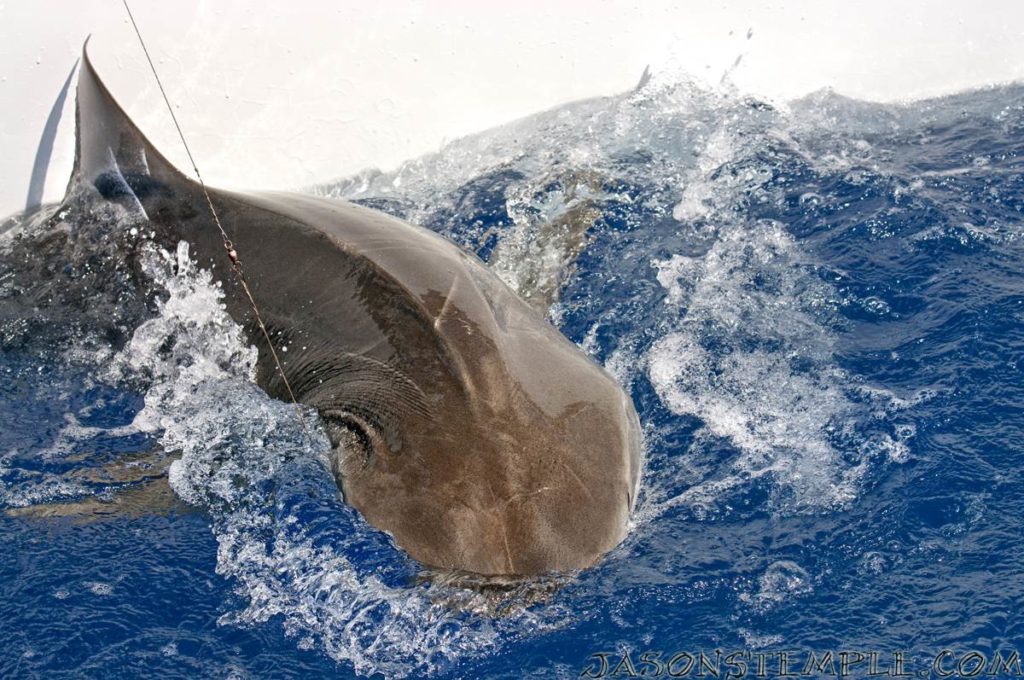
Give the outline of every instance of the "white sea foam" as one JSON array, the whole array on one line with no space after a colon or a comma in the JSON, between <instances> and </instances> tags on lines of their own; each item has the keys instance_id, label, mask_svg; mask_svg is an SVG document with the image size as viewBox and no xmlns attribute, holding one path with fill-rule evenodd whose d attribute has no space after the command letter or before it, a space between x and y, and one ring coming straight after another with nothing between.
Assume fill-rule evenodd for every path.
<instances>
[{"instance_id":1,"label":"white sea foam","mask_svg":"<svg viewBox=\"0 0 1024 680\"><path fill-rule=\"evenodd\" d=\"M906 441L915 434L912 425L892 426L884 420L904 406L887 390L867 389L836 360L836 337L828 318L834 294L812 271L794 239L776 223L743 224L725 225L708 251L698 256L677 256L652 262L666 291L665 316L678 319L648 352L648 376L664 404L675 413L694 416L704 423L693 445L696 452L725 440L738 454L725 469L718 469L713 477L669 498L652 494L652 514L679 503L708 505L765 476L773 482L779 507L795 511L842 507L856 498L865 467L880 456L899 463L906 459Z\"/></svg>"},{"instance_id":2,"label":"white sea foam","mask_svg":"<svg viewBox=\"0 0 1024 680\"><path fill-rule=\"evenodd\" d=\"M876 460L904 461L913 427L897 427L891 416L904 406L893 393L868 386L842 367L838 359L837 294L817 271L816 263L781 223L748 218L745 205L775 200L765 187L774 170L756 156L781 139L798 149L792 138L808 121L777 117L770 136L752 136L747 122L725 116L701 138L697 161L680 175L679 198L671 214L682 224L704 224L694 251L651 261L665 294L660 336L645 355L646 373L661 400L673 413L695 417L702 424L687 455L701 459L725 445L736 453L710 470L696 471L697 482L681 492L672 482L670 471L650 477L642 516L655 517L674 505L687 504L701 517L709 508L766 481L772 487L777 511L813 511L848 505L857 497L864 474ZM868 155L866 143L853 146L852 154ZM816 162L847 163L843 158Z\"/></svg>"},{"instance_id":3,"label":"white sea foam","mask_svg":"<svg viewBox=\"0 0 1024 680\"><path fill-rule=\"evenodd\" d=\"M740 600L750 604L755 610L766 611L792 599L808 595L813 592L815 585L813 578L804 568L790 560L780 560L770 564L758 580L758 589L756 593L741 593Z\"/></svg>"},{"instance_id":4,"label":"white sea foam","mask_svg":"<svg viewBox=\"0 0 1024 680\"><path fill-rule=\"evenodd\" d=\"M704 437L727 438L742 454L734 465L734 473L758 476L771 472L794 492L797 505L842 505L855 495L856 469L846 466L833 446L833 433L844 428L857 411L844 388L851 380L832 360L834 337L814 313L827 299L827 294L800 265L800 254L793 241L778 224L761 224L750 230L743 226L727 229L702 257L676 256L653 264L659 269L658 280L667 288L666 313L682 315L678 326L655 343L649 354L649 378L663 401L673 412L693 415L704 421Z\"/></svg>"}]
</instances>

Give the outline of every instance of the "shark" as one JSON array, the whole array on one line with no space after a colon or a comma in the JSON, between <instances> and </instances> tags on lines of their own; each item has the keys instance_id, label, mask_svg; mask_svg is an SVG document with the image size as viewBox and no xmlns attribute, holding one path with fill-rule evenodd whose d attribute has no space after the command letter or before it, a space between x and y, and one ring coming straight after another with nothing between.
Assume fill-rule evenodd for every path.
<instances>
[{"instance_id":1,"label":"shark","mask_svg":"<svg viewBox=\"0 0 1024 680\"><path fill-rule=\"evenodd\" d=\"M181 172L151 144L101 81L85 44L80 62L75 105L76 153L65 199L43 215L67 234L100 233L112 243L105 256L117 259L119 277L141 279L138 231L168 250L186 241L194 258L223 287L226 309L258 351L256 381L271 397L295 401L314 410L330 443L329 468L344 499L372 525L392 535L396 545L427 568L492 577L519 577L585 569L597 563L627 535L638 492L643 450L640 423L631 399L609 374L555 328L535 306L523 301L481 261L434 232L352 203L296 193L211 189ZM231 258L243 267L244 285L225 256L225 236ZM92 304L87 292L76 301L85 310ZM131 215L132 235L125 234L123 215Z\"/></svg>"}]
</instances>

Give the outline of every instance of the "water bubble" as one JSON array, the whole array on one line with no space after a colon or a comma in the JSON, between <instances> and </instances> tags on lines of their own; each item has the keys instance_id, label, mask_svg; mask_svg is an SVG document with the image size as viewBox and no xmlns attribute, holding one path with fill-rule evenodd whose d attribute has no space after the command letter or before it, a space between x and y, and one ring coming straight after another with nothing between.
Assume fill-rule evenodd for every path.
<instances>
[{"instance_id":1,"label":"water bubble","mask_svg":"<svg viewBox=\"0 0 1024 680\"><path fill-rule=\"evenodd\" d=\"M883 316L889 314L891 310L889 304L880 298L871 296L863 300L862 306L866 311L879 316Z\"/></svg>"},{"instance_id":2,"label":"water bubble","mask_svg":"<svg viewBox=\"0 0 1024 680\"><path fill-rule=\"evenodd\" d=\"M84 584L88 589L92 593L99 596L107 596L111 595L113 591L113 587L111 584L103 582L88 582Z\"/></svg>"},{"instance_id":3,"label":"water bubble","mask_svg":"<svg viewBox=\"0 0 1024 680\"><path fill-rule=\"evenodd\" d=\"M861 559L861 570L876 575L883 573L887 566L887 561L884 555L879 552L866 552Z\"/></svg>"},{"instance_id":4,"label":"water bubble","mask_svg":"<svg viewBox=\"0 0 1024 680\"><path fill-rule=\"evenodd\" d=\"M813 584L810 576L804 569L794 562L787 560L781 560L771 564L759 580L760 589L755 598L756 602L762 606L772 606L792 598L813 592Z\"/></svg>"}]
</instances>

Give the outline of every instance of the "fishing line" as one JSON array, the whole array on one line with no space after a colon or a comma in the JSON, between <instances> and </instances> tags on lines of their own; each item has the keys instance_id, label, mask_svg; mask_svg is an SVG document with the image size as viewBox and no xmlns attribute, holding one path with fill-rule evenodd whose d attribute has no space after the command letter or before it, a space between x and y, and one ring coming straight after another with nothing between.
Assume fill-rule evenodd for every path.
<instances>
[{"instance_id":1,"label":"fishing line","mask_svg":"<svg viewBox=\"0 0 1024 680\"><path fill-rule=\"evenodd\" d=\"M223 227L213 203L209 192L190 149L139 28L128 4L128 0L122 0L125 9L178 134L206 200L210 212L223 240L223 244L233 272L251 307L260 330L270 351L277 370L282 379L290 400L294 404L299 421L310 441L314 440L302 414L301 408L290 385L277 352L243 272L242 264L236 248Z\"/></svg>"}]
</instances>

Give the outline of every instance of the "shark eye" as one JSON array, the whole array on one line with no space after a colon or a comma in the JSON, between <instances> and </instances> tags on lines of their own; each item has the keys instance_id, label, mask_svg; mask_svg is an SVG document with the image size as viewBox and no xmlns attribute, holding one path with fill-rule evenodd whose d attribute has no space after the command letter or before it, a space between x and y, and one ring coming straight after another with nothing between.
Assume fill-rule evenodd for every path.
<instances>
[{"instance_id":1,"label":"shark eye","mask_svg":"<svg viewBox=\"0 0 1024 680\"><path fill-rule=\"evenodd\" d=\"M350 464L355 461L361 461L361 467L369 466L375 456L386 453L386 444L372 424L358 415L340 411L329 411L322 414L325 429L333 448L344 453L337 461L342 464Z\"/></svg>"}]
</instances>

